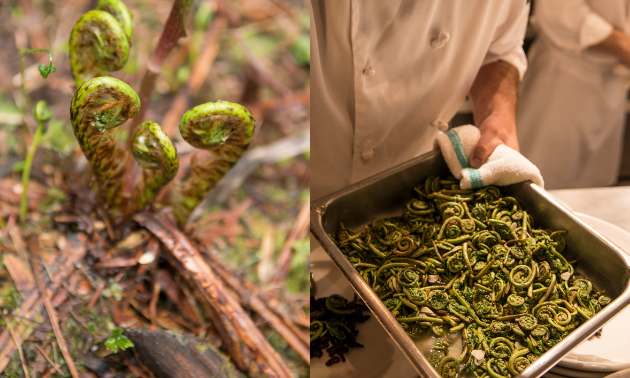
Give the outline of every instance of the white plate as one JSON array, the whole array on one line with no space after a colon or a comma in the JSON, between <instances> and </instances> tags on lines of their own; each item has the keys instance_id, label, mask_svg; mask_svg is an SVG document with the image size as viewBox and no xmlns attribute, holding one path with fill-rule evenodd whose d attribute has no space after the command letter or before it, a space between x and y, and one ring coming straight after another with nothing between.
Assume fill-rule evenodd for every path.
<instances>
[{"instance_id":1,"label":"white plate","mask_svg":"<svg viewBox=\"0 0 630 378\"><path fill-rule=\"evenodd\" d=\"M607 376L604 378L630 378L630 369L626 369Z\"/></svg>"},{"instance_id":2,"label":"white plate","mask_svg":"<svg viewBox=\"0 0 630 378\"><path fill-rule=\"evenodd\" d=\"M356 341L362 343L366 348L353 348L346 355L347 361L328 367L324 364L328 358L325 352L321 359L312 359L310 371L312 378L330 378L343 376L348 378L417 377L415 370L376 319L372 318L366 322L358 325L359 334ZM561 367L576 370L599 372L614 372L630 367L630 309L626 309L605 326L601 337L588 340L576 348L559 363ZM355 292L341 272L313 237L311 243L318 246L311 253L310 269L317 284L317 298L337 293L349 299L353 298ZM577 213L577 215L598 230L625 251L630 251L630 233L614 225L594 217ZM561 376L557 373L548 372L544 377Z\"/></svg>"},{"instance_id":3,"label":"white plate","mask_svg":"<svg viewBox=\"0 0 630 378\"><path fill-rule=\"evenodd\" d=\"M630 307L626 309L616 316L608 323L603 328L601 337L593 337L581 344L565 357L558 365L575 370L599 372L613 372L630 368ZM630 252L630 233L610 223L588 215L576 213L582 219L587 222L627 253Z\"/></svg>"},{"instance_id":4,"label":"white plate","mask_svg":"<svg viewBox=\"0 0 630 378\"><path fill-rule=\"evenodd\" d=\"M569 378L568 376L557 374L551 371L549 371L540 377L543 378Z\"/></svg>"},{"instance_id":5,"label":"white plate","mask_svg":"<svg viewBox=\"0 0 630 378\"><path fill-rule=\"evenodd\" d=\"M563 367L556 365L549 370L549 372L560 375L569 377L582 378L604 378L608 373L607 372L591 371L576 370Z\"/></svg>"}]
</instances>

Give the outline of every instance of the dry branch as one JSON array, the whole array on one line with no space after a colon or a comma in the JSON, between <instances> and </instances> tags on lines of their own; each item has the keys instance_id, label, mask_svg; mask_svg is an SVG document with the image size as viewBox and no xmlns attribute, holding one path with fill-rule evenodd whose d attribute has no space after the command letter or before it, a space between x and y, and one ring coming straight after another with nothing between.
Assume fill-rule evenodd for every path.
<instances>
[{"instance_id":1,"label":"dry branch","mask_svg":"<svg viewBox=\"0 0 630 378\"><path fill-rule=\"evenodd\" d=\"M252 289L253 285L247 287L235 279L235 275L227 270L216 258L212 258L213 267L221 278L230 289L237 293L242 304L252 309L263 319L271 324L275 329L287 342L303 359L310 366L310 343L305 339L301 337L301 333L297 330L291 321L281 314L268 306L268 302Z\"/></svg>"},{"instance_id":2,"label":"dry branch","mask_svg":"<svg viewBox=\"0 0 630 378\"><path fill-rule=\"evenodd\" d=\"M68 367L73 378L79 378L79 373L72 357L69 351L64 337L59 326L59 323L55 309L52 305L45 286L39 269L38 262L40 260L39 251L39 247L36 234L29 238L29 247L31 254L31 259L32 267L35 279L38 285L41 297L49 317L57 342Z\"/></svg>"},{"instance_id":3,"label":"dry branch","mask_svg":"<svg viewBox=\"0 0 630 378\"><path fill-rule=\"evenodd\" d=\"M153 233L171 252L202 292L217 315L211 318L219 319L221 323L217 324L218 328L223 328L225 332L220 332L223 340L235 364L253 377L289 377L294 376L279 355L269 344L266 339L237 301L231 295L229 291L213 270L205 261L203 257L185 236L171 224L154 216L147 212L136 214L134 219Z\"/></svg>"}]
</instances>

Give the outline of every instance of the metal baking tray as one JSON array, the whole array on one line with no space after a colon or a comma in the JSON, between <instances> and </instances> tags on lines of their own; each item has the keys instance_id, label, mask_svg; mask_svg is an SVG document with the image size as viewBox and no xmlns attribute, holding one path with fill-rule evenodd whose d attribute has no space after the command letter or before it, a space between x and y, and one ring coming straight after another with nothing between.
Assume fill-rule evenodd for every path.
<instances>
[{"instance_id":1,"label":"metal baking tray","mask_svg":"<svg viewBox=\"0 0 630 378\"><path fill-rule=\"evenodd\" d=\"M413 187L423 183L427 177L438 175L443 177L450 172L439 151L435 150L357 183L337 192L313 201L311 205L311 232L327 252L374 315L393 339L417 371L423 377L439 378L439 374L430 364L378 297L327 235L337 232L340 221L353 230L359 230L374 219L401 215L407 202L414 197ZM569 260L578 259L577 270L590 279L614 300L601 311L540 357L517 376L522 378L539 376L559 362L564 356L595 332L630 303L630 260L622 250L547 194L544 189L528 181L501 188L504 193L516 198L533 217L536 227L555 230L566 229L565 239L567 244L566 255Z\"/></svg>"}]
</instances>

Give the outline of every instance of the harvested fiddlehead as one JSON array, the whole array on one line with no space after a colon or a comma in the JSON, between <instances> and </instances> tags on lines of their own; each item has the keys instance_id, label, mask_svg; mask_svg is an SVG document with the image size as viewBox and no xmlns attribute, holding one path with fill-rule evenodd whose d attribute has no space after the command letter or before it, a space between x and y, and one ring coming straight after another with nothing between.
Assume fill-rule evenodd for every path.
<instances>
[{"instance_id":1,"label":"harvested fiddlehead","mask_svg":"<svg viewBox=\"0 0 630 378\"><path fill-rule=\"evenodd\" d=\"M330 236L411 337L429 335L439 338L439 346L434 346L427 357L443 377L454 377L461 373L461 363L466 373L497 378L517 375L533 361L556 344L609 303L612 299L590 281L578 275L562 253L565 248L564 231L551 231L534 228L532 218L513 197L502 196L498 187L487 187L476 191L459 189L459 181L434 177L426 180L423 186L414 188L420 198L409 202L402 217L375 220L360 232L354 232L341 225L339 232ZM444 336L460 331L464 347L459 356L449 356Z\"/></svg>"},{"instance_id":2,"label":"harvested fiddlehead","mask_svg":"<svg viewBox=\"0 0 630 378\"><path fill-rule=\"evenodd\" d=\"M174 213L179 226L183 227L190 214L207 193L215 184L238 160L250 143L255 127L254 119L249 111L241 105L225 101L219 101L200 105L190 110L183 115L179 125L181 136L192 146L210 151L211 155L202 161L198 161L194 156L191 162L191 174L176 187L174 202Z\"/></svg>"},{"instance_id":3,"label":"harvested fiddlehead","mask_svg":"<svg viewBox=\"0 0 630 378\"><path fill-rule=\"evenodd\" d=\"M72 71L78 89L84 82L94 77L106 75L107 71L115 71L121 69L127 62L129 55L131 31L131 14L121 1L115 0L100 1L96 9L86 13L78 20L72 31L70 41L70 56Z\"/></svg>"},{"instance_id":4,"label":"harvested fiddlehead","mask_svg":"<svg viewBox=\"0 0 630 378\"><path fill-rule=\"evenodd\" d=\"M72 100L71 107L71 120L74 133L84 154L89 162L100 191L100 200L113 217L119 214L122 200L121 191L122 179L126 165L127 154L125 150L117 146L117 142L112 136L110 130L122 124L137 113L140 107L140 102L136 93L125 83L117 79L109 77L98 77L88 81L78 89Z\"/></svg>"},{"instance_id":5,"label":"harvested fiddlehead","mask_svg":"<svg viewBox=\"0 0 630 378\"><path fill-rule=\"evenodd\" d=\"M159 124L150 121L146 121L136 128L132 137L132 153L136 161L143 167L142 180L133 195L134 203L139 209L143 209L148 202L152 200L163 187L176 176L179 165L177 152L171 141L161 128Z\"/></svg>"}]
</instances>

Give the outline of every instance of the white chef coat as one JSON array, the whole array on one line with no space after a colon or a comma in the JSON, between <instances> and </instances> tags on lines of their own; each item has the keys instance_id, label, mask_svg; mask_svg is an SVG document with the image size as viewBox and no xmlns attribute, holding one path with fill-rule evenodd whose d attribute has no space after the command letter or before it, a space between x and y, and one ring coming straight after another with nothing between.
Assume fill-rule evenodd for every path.
<instances>
[{"instance_id":1,"label":"white chef coat","mask_svg":"<svg viewBox=\"0 0 630 378\"><path fill-rule=\"evenodd\" d=\"M530 66L520 86L519 108L517 112L517 130L521 153L540 168L547 189L590 187L611 185L617 182L621 160L623 131L625 122L626 85L627 79L616 74L615 65L619 65L619 59L613 55L586 49L599 43L609 36L613 27L630 34L630 0L544 0L536 2L532 20L539 34L528 54Z\"/></svg>"},{"instance_id":2,"label":"white chef coat","mask_svg":"<svg viewBox=\"0 0 630 378\"><path fill-rule=\"evenodd\" d=\"M318 198L431 150L437 133L443 131L465 99L480 67L485 64L501 60L514 65L522 77L527 66L522 46L530 5L524 0L421 0L312 0L311 50L311 197Z\"/></svg>"}]
</instances>

